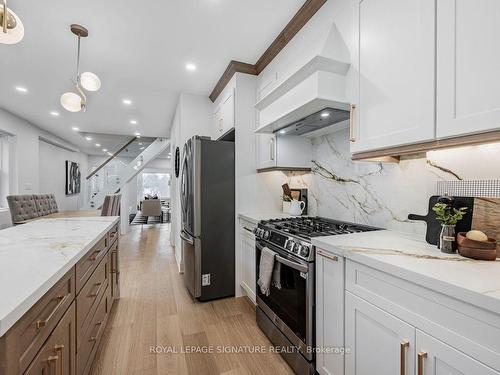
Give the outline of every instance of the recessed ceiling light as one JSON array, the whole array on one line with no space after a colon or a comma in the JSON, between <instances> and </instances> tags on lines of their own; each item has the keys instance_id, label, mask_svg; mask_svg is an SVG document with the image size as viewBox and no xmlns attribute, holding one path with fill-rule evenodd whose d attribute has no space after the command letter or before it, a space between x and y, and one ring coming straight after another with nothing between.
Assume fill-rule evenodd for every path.
<instances>
[{"instance_id":1,"label":"recessed ceiling light","mask_svg":"<svg viewBox=\"0 0 500 375\"><path fill-rule=\"evenodd\" d=\"M114 155L110 152L108 152L106 153L110 156Z\"/></svg>"},{"instance_id":2,"label":"recessed ceiling light","mask_svg":"<svg viewBox=\"0 0 500 375\"><path fill-rule=\"evenodd\" d=\"M137 120L130 120L130 124L136 125L138 123Z\"/></svg>"},{"instance_id":3,"label":"recessed ceiling light","mask_svg":"<svg viewBox=\"0 0 500 375\"><path fill-rule=\"evenodd\" d=\"M100 147L102 145L98 143L95 144L96 147Z\"/></svg>"},{"instance_id":4,"label":"recessed ceiling light","mask_svg":"<svg viewBox=\"0 0 500 375\"><path fill-rule=\"evenodd\" d=\"M195 71L197 69L196 65L192 63L188 63L187 65L186 63L186 69L189 71Z\"/></svg>"},{"instance_id":5,"label":"recessed ceiling light","mask_svg":"<svg viewBox=\"0 0 500 375\"><path fill-rule=\"evenodd\" d=\"M92 138L88 136L84 138L88 141L91 141L92 139Z\"/></svg>"},{"instance_id":6,"label":"recessed ceiling light","mask_svg":"<svg viewBox=\"0 0 500 375\"><path fill-rule=\"evenodd\" d=\"M108 150L104 148L105 149L102 149L103 152L107 152Z\"/></svg>"},{"instance_id":7,"label":"recessed ceiling light","mask_svg":"<svg viewBox=\"0 0 500 375\"><path fill-rule=\"evenodd\" d=\"M55 117L61 116L60 115L60 113L56 111L51 111L50 114Z\"/></svg>"},{"instance_id":8,"label":"recessed ceiling light","mask_svg":"<svg viewBox=\"0 0 500 375\"><path fill-rule=\"evenodd\" d=\"M137 133L136 131L135 136L139 138L141 135L138 131Z\"/></svg>"},{"instance_id":9,"label":"recessed ceiling light","mask_svg":"<svg viewBox=\"0 0 500 375\"><path fill-rule=\"evenodd\" d=\"M79 131L79 128L77 127L72 127L72 130L75 131Z\"/></svg>"},{"instance_id":10,"label":"recessed ceiling light","mask_svg":"<svg viewBox=\"0 0 500 375\"><path fill-rule=\"evenodd\" d=\"M15 87L16 91L23 93L27 93L28 91L28 89L24 87L20 86L17 86Z\"/></svg>"},{"instance_id":11,"label":"recessed ceiling light","mask_svg":"<svg viewBox=\"0 0 500 375\"><path fill-rule=\"evenodd\" d=\"M286 134L287 132L287 130L285 129L283 129L279 131L279 134Z\"/></svg>"},{"instance_id":12,"label":"recessed ceiling light","mask_svg":"<svg viewBox=\"0 0 500 375\"><path fill-rule=\"evenodd\" d=\"M143 150L144 148L145 147L140 147L140 150Z\"/></svg>"},{"instance_id":13,"label":"recessed ceiling light","mask_svg":"<svg viewBox=\"0 0 500 375\"><path fill-rule=\"evenodd\" d=\"M128 99L124 99L123 98L122 103L126 105L130 105L132 104L132 100Z\"/></svg>"},{"instance_id":14,"label":"recessed ceiling light","mask_svg":"<svg viewBox=\"0 0 500 375\"><path fill-rule=\"evenodd\" d=\"M141 146L144 144L141 142L137 143Z\"/></svg>"},{"instance_id":15,"label":"recessed ceiling light","mask_svg":"<svg viewBox=\"0 0 500 375\"><path fill-rule=\"evenodd\" d=\"M322 112L324 113L321 113L321 117L325 118L330 116L330 113L326 112Z\"/></svg>"}]
</instances>

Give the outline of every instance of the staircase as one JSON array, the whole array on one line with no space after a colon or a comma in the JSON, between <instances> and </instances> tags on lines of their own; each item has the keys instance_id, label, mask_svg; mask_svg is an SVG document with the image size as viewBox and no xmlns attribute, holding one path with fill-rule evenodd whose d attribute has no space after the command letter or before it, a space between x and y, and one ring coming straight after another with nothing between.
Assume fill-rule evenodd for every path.
<instances>
[{"instance_id":1,"label":"staircase","mask_svg":"<svg viewBox=\"0 0 500 375\"><path fill-rule=\"evenodd\" d=\"M125 150L130 147L137 147L141 140L140 138L133 138L102 164L87 177L89 191L90 193L88 203L82 206L81 210L92 210L99 209L102 205L106 195L114 194L119 192L121 188L133 178L153 160L157 158L163 152L170 146L170 139L161 138L157 138L134 159L128 164L127 164L117 158L123 155ZM117 162L119 160L120 165L120 169L116 171L116 174L107 179L100 175L100 172L104 173L104 167L108 166L113 161Z\"/></svg>"}]
</instances>

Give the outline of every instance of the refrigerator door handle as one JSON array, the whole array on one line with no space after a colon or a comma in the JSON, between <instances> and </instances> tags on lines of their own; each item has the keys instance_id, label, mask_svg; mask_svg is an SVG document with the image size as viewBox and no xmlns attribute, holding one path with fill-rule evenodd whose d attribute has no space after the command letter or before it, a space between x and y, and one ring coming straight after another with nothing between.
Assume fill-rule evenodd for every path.
<instances>
[{"instance_id":1,"label":"refrigerator door handle","mask_svg":"<svg viewBox=\"0 0 500 375\"><path fill-rule=\"evenodd\" d=\"M189 245L194 246L194 239L190 236L183 230L180 232L180 236L182 240L186 241Z\"/></svg>"}]
</instances>

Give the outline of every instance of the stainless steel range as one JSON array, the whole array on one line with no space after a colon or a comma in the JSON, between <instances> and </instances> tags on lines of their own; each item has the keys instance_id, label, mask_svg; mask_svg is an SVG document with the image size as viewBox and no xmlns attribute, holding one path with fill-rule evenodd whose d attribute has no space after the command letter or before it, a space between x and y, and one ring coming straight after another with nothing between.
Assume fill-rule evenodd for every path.
<instances>
[{"instance_id":1,"label":"stainless steel range","mask_svg":"<svg viewBox=\"0 0 500 375\"><path fill-rule=\"evenodd\" d=\"M280 285L271 284L270 291L268 295L262 293L257 285L257 322L259 326L275 346L280 347L281 354L297 374L315 374L314 366L315 328L314 320L315 280L314 268L315 250L311 242L312 237L336 235L377 230L376 228L317 217L298 217L261 221L254 231L256 238L256 281L259 277L260 267L259 267L262 250L265 246L276 253L275 262L280 263Z\"/></svg>"}]
</instances>

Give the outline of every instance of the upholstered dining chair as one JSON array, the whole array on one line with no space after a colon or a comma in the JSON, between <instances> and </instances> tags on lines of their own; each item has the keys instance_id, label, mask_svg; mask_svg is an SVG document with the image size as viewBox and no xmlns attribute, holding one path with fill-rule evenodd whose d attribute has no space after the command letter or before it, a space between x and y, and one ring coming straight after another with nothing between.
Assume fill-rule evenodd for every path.
<instances>
[{"instance_id":1,"label":"upholstered dining chair","mask_svg":"<svg viewBox=\"0 0 500 375\"><path fill-rule=\"evenodd\" d=\"M103 205L101 211L101 216L120 216L120 212L121 194L114 194L112 195L108 195L105 197Z\"/></svg>"},{"instance_id":2,"label":"upholstered dining chair","mask_svg":"<svg viewBox=\"0 0 500 375\"><path fill-rule=\"evenodd\" d=\"M158 199L151 199L149 200L144 200L142 203L142 215L146 217L161 217L162 213L161 201Z\"/></svg>"}]
</instances>

